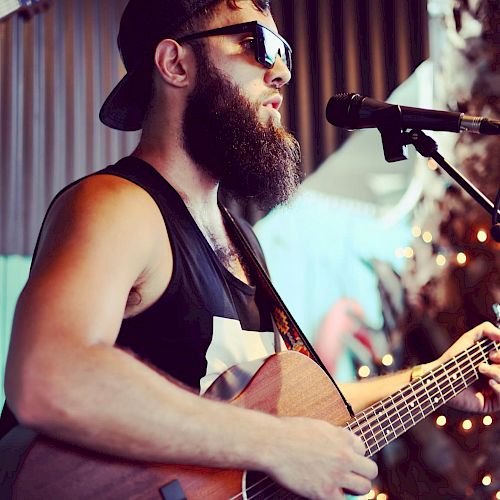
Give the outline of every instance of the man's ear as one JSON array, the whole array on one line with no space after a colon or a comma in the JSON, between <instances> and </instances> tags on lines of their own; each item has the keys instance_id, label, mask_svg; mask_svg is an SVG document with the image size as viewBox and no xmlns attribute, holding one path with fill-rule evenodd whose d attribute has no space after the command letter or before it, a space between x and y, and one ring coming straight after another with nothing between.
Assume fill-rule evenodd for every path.
<instances>
[{"instance_id":1,"label":"man's ear","mask_svg":"<svg viewBox=\"0 0 500 500\"><path fill-rule=\"evenodd\" d=\"M172 39L164 39L158 45L155 52L155 64L162 79L166 82L176 87L186 87L195 74L194 58L192 53Z\"/></svg>"}]
</instances>

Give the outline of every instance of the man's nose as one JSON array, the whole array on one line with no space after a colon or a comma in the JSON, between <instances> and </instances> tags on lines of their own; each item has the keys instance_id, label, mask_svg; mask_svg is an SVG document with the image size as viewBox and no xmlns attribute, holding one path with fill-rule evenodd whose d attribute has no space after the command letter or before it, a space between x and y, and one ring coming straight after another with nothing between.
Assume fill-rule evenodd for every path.
<instances>
[{"instance_id":1,"label":"man's nose","mask_svg":"<svg viewBox=\"0 0 500 500\"><path fill-rule=\"evenodd\" d=\"M267 69L265 76L265 83L269 86L280 88L288 83L291 79L291 73L287 66L283 60L280 55L277 55L275 62L272 68Z\"/></svg>"}]
</instances>

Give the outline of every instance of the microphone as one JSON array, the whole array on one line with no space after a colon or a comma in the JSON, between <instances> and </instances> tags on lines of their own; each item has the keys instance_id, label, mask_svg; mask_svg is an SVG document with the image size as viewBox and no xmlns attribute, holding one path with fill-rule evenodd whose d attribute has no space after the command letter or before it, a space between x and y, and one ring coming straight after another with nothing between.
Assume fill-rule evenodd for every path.
<instances>
[{"instance_id":1,"label":"microphone","mask_svg":"<svg viewBox=\"0 0 500 500\"><path fill-rule=\"evenodd\" d=\"M378 128L380 124L377 119L377 111L393 106L398 106L401 111L401 126L403 130L411 128L421 130L460 132L464 131L489 135L500 135L500 121L489 119L485 117L465 115L464 113L440 111L394 105L354 93L341 93L335 95L329 100L326 111L326 118L332 125L349 129Z\"/></svg>"}]
</instances>

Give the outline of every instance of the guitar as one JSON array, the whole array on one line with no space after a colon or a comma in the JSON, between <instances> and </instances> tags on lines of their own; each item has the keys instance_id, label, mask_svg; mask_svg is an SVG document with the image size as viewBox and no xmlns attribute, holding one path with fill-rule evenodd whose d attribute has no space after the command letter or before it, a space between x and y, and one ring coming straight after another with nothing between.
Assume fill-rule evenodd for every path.
<instances>
[{"instance_id":1,"label":"guitar","mask_svg":"<svg viewBox=\"0 0 500 500\"><path fill-rule=\"evenodd\" d=\"M0 0L0 20L1 20L21 9L32 9L48 2L45 0Z\"/></svg>"},{"instance_id":2,"label":"guitar","mask_svg":"<svg viewBox=\"0 0 500 500\"><path fill-rule=\"evenodd\" d=\"M292 351L276 354L262 361L254 376L249 375L250 367L233 367L223 374L210 389L211 396L226 396L230 404L284 416L307 416L343 426L359 436L365 443L368 457L373 455L480 378L477 368L481 362L488 362L488 353L494 349L499 350L500 343L484 338L457 356L383 400L358 413L351 419L339 394L323 370L307 357ZM196 499L231 499L298 498L262 473L180 465L147 464L118 459L75 447L41 436L35 436L26 451L20 467L12 472L12 498L19 500L38 499L163 499L167 500ZM22 429L18 427L10 432L14 434Z\"/></svg>"}]
</instances>

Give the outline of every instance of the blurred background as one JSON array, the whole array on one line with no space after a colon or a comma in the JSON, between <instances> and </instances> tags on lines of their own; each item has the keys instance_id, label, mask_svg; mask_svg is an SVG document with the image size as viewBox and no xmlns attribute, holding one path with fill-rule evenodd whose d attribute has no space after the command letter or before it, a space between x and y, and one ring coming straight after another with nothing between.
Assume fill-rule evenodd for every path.
<instances>
[{"instance_id":1,"label":"blurred background","mask_svg":"<svg viewBox=\"0 0 500 500\"><path fill-rule=\"evenodd\" d=\"M484 320L494 321L491 305L500 301L500 246L490 239L488 216L445 175L410 150L407 161L391 164L385 162L377 130L351 132L328 125L324 113L329 97L340 92L353 92L405 105L453 110L499 118L500 6L497 0L273 0L273 13L282 34L293 45L294 76L286 91L283 120L301 142L306 179L294 200L266 215L251 205L234 207L256 227L277 289L330 370L339 379L348 380L386 373L433 359L465 330ZM15 302L25 282L38 231L51 198L67 183L114 162L133 150L139 135L106 129L97 118L102 101L124 73L116 47L116 36L125 0L58 0L35 2L27 9L22 1L0 1L0 324L0 367L3 374ZM500 498L500 428L497 415L475 416L442 409L377 454L381 473L368 499ZM435 133L440 152L493 200L500 185L500 142L499 138Z\"/></svg>"}]
</instances>

